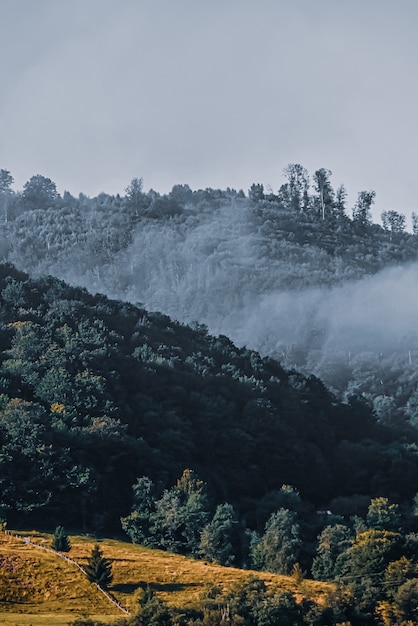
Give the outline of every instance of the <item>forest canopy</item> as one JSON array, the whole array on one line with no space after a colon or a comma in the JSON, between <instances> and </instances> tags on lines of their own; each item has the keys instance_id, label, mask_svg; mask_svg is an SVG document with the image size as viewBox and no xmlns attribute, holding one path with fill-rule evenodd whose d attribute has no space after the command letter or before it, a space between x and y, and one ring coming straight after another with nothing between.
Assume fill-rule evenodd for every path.
<instances>
[{"instance_id":1,"label":"forest canopy","mask_svg":"<svg viewBox=\"0 0 418 626\"><path fill-rule=\"evenodd\" d=\"M237 346L244 346L279 360L283 366L319 377L343 402L353 395L361 395L383 423L418 425L418 381L417 377L418 341L414 311L418 253L418 215L412 214L412 233L406 230L406 216L396 209L381 212L381 225L372 222L372 208L378 213L378 195L372 190L359 191L353 206L348 206L345 185L334 186L330 169L320 168L311 175L301 164L288 164L276 191L264 189L263 185L255 182L246 193L229 188L192 190L187 184L176 184L167 195L145 189L141 178L133 179L122 196L102 193L96 197L59 195L53 180L39 174L31 177L19 192L13 190L13 175L6 169L0 170L0 226L2 230L0 258L35 276L52 274L72 284L128 302L140 302L148 310L156 310L182 322L205 324L211 333L227 335Z\"/></svg>"}]
</instances>

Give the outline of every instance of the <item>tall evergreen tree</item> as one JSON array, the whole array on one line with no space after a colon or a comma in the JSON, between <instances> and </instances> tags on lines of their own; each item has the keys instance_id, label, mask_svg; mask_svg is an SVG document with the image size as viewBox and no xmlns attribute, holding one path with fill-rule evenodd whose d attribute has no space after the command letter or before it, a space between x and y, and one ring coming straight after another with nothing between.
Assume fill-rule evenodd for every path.
<instances>
[{"instance_id":1,"label":"tall evergreen tree","mask_svg":"<svg viewBox=\"0 0 418 626\"><path fill-rule=\"evenodd\" d=\"M97 583L102 588L106 590L111 583L113 578L112 572L111 561L105 558L97 543L93 548L87 564L84 569L90 582Z\"/></svg>"},{"instance_id":2,"label":"tall evergreen tree","mask_svg":"<svg viewBox=\"0 0 418 626\"><path fill-rule=\"evenodd\" d=\"M57 551L62 552L69 552L71 548L70 540L63 526L56 526L54 533L52 543L52 548Z\"/></svg>"}]
</instances>

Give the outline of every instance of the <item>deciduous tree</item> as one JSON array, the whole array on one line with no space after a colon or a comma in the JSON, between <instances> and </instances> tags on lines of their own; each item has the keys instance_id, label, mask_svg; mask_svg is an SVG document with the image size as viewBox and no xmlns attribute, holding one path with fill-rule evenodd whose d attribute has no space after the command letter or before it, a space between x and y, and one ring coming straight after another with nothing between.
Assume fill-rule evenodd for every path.
<instances>
[{"instance_id":1,"label":"deciduous tree","mask_svg":"<svg viewBox=\"0 0 418 626\"><path fill-rule=\"evenodd\" d=\"M330 181L331 171L324 168L321 168L314 172L314 180L315 190L317 191L318 195L321 217L322 220L331 213L334 199L334 192Z\"/></svg>"},{"instance_id":2,"label":"deciduous tree","mask_svg":"<svg viewBox=\"0 0 418 626\"><path fill-rule=\"evenodd\" d=\"M384 497L379 497L371 500L370 506L369 506L366 518L368 527L373 529L384 530L399 531L401 523L401 519L398 505L394 503L390 503L388 499Z\"/></svg>"},{"instance_id":3,"label":"deciduous tree","mask_svg":"<svg viewBox=\"0 0 418 626\"><path fill-rule=\"evenodd\" d=\"M55 205L56 202L59 197L55 184L51 179L38 174L39 175L32 176L29 181L26 182L23 188L22 201L24 205L27 209L44 209Z\"/></svg>"},{"instance_id":4,"label":"deciduous tree","mask_svg":"<svg viewBox=\"0 0 418 626\"><path fill-rule=\"evenodd\" d=\"M358 193L358 197L357 201L353 210L353 220L358 227L364 228L371 223L371 213L370 215L371 207L375 200L376 195L375 191L362 191Z\"/></svg>"},{"instance_id":5,"label":"deciduous tree","mask_svg":"<svg viewBox=\"0 0 418 626\"><path fill-rule=\"evenodd\" d=\"M265 531L259 543L253 546L252 551L252 559L254 564L265 570L282 574L290 574L292 568L298 559L302 543L300 537L300 531L296 513L286 509L282 508L272 514L266 524Z\"/></svg>"},{"instance_id":6,"label":"deciduous tree","mask_svg":"<svg viewBox=\"0 0 418 626\"><path fill-rule=\"evenodd\" d=\"M383 228L391 233L400 233L404 232L405 228L405 224L406 220L405 215L393 210L385 211L381 214L381 217Z\"/></svg>"},{"instance_id":7,"label":"deciduous tree","mask_svg":"<svg viewBox=\"0 0 418 626\"><path fill-rule=\"evenodd\" d=\"M224 565L231 565L235 559L234 548L233 544L234 540L233 534L236 527L237 521L232 505L226 503L217 506L213 519L203 529L201 535L199 552L202 558Z\"/></svg>"},{"instance_id":8,"label":"deciduous tree","mask_svg":"<svg viewBox=\"0 0 418 626\"><path fill-rule=\"evenodd\" d=\"M336 574L335 567L337 559L350 545L351 541L350 531L347 527L341 524L337 524L330 526L326 526L318 537L318 541L317 556L313 559L312 572L315 579L322 580L333 580Z\"/></svg>"}]
</instances>

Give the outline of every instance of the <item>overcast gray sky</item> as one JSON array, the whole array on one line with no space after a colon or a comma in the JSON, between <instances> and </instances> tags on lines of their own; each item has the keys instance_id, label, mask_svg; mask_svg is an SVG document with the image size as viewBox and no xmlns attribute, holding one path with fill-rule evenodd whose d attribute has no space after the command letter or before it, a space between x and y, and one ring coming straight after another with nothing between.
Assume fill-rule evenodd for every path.
<instances>
[{"instance_id":1,"label":"overcast gray sky","mask_svg":"<svg viewBox=\"0 0 418 626\"><path fill-rule=\"evenodd\" d=\"M418 0L158 0L0 0L0 49L2 61L0 112L0 168L11 170L17 190L35 173L54 179L61 194L66 189L75 194L122 193L133 177L144 177L144 187L167 193L175 183L188 183L193 189L211 187L247 189L255 181L277 190L283 181L282 170L289 163L301 163L312 173L321 166L333 170L333 185L345 184L354 202L358 190L376 190L376 216L383 210L418 211L417 191Z\"/></svg>"}]
</instances>

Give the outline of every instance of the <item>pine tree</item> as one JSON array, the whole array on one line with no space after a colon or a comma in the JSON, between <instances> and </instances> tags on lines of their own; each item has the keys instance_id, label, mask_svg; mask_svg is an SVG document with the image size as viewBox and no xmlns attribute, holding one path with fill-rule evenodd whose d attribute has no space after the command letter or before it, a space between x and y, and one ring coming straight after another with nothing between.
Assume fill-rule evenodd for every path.
<instances>
[{"instance_id":1,"label":"pine tree","mask_svg":"<svg viewBox=\"0 0 418 626\"><path fill-rule=\"evenodd\" d=\"M97 583L102 589L107 589L113 579L111 561L103 557L100 547L96 544L93 548L87 564L85 567L86 574L90 582Z\"/></svg>"},{"instance_id":2,"label":"pine tree","mask_svg":"<svg viewBox=\"0 0 418 626\"><path fill-rule=\"evenodd\" d=\"M52 548L57 551L62 552L70 552L71 546L68 535L67 535L63 526L57 526L54 532L52 543Z\"/></svg>"}]
</instances>

